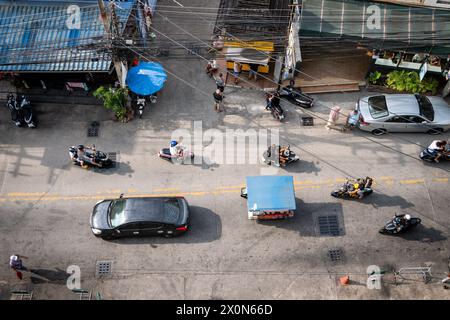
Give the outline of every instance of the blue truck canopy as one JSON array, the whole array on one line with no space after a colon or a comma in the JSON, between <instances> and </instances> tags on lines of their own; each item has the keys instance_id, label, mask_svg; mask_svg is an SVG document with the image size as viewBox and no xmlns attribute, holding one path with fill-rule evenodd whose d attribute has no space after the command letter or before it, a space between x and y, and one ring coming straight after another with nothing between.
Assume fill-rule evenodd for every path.
<instances>
[{"instance_id":1,"label":"blue truck canopy","mask_svg":"<svg viewBox=\"0 0 450 320\"><path fill-rule=\"evenodd\" d=\"M276 211L295 210L296 208L295 196L293 180L293 176L252 176L246 178L247 186L247 205L249 211Z\"/></svg>"}]
</instances>

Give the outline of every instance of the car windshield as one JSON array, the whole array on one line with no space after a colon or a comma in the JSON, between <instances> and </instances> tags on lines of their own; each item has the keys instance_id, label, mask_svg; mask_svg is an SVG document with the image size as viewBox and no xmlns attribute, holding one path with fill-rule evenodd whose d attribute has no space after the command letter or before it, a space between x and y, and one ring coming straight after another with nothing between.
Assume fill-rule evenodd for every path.
<instances>
[{"instance_id":1,"label":"car windshield","mask_svg":"<svg viewBox=\"0 0 450 320\"><path fill-rule=\"evenodd\" d=\"M371 116L375 119L387 116L389 115L388 106L387 108L386 100L385 96L381 95L379 96L375 96L368 99L369 110L371 114Z\"/></svg>"},{"instance_id":2,"label":"car windshield","mask_svg":"<svg viewBox=\"0 0 450 320\"><path fill-rule=\"evenodd\" d=\"M420 115L424 117L430 121L434 121L434 111L433 107L431 103L427 97L422 95L415 95L416 98L418 102L419 107Z\"/></svg>"},{"instance_id":3,"label":"car windshield","mask_svg":"<svg viewBox=\"0 0 450 320\"><path fill-rule=\"evenodd\" d=\"M109 210L109 222L111 226L111 227L115 228L119 226L125 222L125 214L126 200L124 199L121 199L111 202Z\"/></svg>"},{"instance_id":4,"label":"car windshield","mask_svg":"<svg viewBox=\"0 0 450 320\"><path fill-rule=\"evenodd\" d=\"M166 223L174 224L179 220L180 214L180 202L176 199L168 199L166 200L165 200L163 205L164 215L164 219Z\"/></svg>"}]
</instances>

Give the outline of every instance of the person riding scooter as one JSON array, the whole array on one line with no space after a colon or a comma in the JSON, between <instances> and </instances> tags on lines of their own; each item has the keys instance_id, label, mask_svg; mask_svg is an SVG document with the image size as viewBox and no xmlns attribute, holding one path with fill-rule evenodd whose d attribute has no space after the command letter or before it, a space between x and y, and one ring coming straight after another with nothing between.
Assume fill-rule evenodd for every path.
<instances>
[{"instance_id":1,"label":"person riding scooter","mask_svg":"<svg viewBox=\"0 0 450 320\"><path fill-rule=\"evenodd\" d=\"M172 157L176 157L181 158L183 155L183 148L177 141L173 140L170 144L170 153Z\"/></svg>"},{"instance_id":2,"label":"person riding scooter","mask_svg":"<svg viewBox=\"0 0 450 320\"><path fill-rule=\"evenodd\" d=\"M369 182L369 181L365 179L359 178L356 181L352 180L347 182L347 190L348 194L352 197L356 197L360 198L360 199L364 197L364 190L370 186L368 186Z\"/></svg>"},{"instance_id":3,"label":"person riding scooter","mask_svg":"<svg viewBox=\"0 0 450 320\"><path fill-rule=\"evenodd\" d=\"M439 163L439 159L447 152L449 152L446 149L447 142L444 140L435 140L429 145L428 149L434 153L435 153L435 156L434 161L437 163Z\"/></svg>"}]
</instances>

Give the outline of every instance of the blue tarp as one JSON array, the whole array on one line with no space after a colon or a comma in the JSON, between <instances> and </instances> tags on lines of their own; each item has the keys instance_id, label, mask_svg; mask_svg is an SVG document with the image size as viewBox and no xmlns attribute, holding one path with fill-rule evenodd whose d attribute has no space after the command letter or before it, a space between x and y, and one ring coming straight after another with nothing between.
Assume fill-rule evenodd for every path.
<instances>
[{"instance_id":1,"label":"blue tarp","mask_svg":"<svg viewBox=\"0 0 450 320\"><path fill-rule=\"evenodd\" d=\"M295 196L293 180L293 176L252 176L246 178L247 184L247 205L249 211L290 210L295 210L296 208Z\"/></svg>"},{"instance_id":2,"label":"blue tarp","mask_svg":"<svg viewBox=\"0 0 450 320\"><path fill-rule=\"evenodd\" d=\"M166 72L161 64L153 62L141 62L136 66L130 69L127 75L126 83L130 90L136 94L145 96L153 94L161 89L162 89L167 78Z\"/></svg>"}]
</instances>

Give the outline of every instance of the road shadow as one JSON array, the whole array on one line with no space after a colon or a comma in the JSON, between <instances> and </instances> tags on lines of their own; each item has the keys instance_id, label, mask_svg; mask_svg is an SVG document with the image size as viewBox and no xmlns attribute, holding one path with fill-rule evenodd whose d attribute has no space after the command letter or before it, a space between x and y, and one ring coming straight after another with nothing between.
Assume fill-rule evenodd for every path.
<instances>
[{"instance_id":1,"label":"road shadow","mask_svg":"<svg viewBox=\"0 0 450 320\"><path fill-rule=\"evenodd\" d=\"M53 270L51 269L30 269L31 275L31 282L35 284L43 283L62 284L66 284L70 274L63 270L57 268Z\"/></svg>"},{"instance_id":2,"label":"road shadow","mask_svg":"<svg viewBox=\"0 0 450 320\"><path fill-rule=\"evenodd\" d=\"M434 228L429 228L421 224L414 228L414 229L399 235L398 236L404 239L409 241L432 242L443 241L447 240L447 238L443 233L443 232Z\"/></svg>"},{"instance_id":3,"label":"road shadow","mask_svg":"<svg viewBox=\"0 0 450 320\"><path fill-rule=\"evenodd\" d=\"M374 208L389 207L395 207L399 206L402 210L403 209L414 207L414 204L408 201L400 196L391 196L384 193L378 193L375 190L374 193L360 200L355 198L353 201L360 201L365 204L371 204Z\"/></svg>"},{"instance_id":4,"label":"road shadow","mask_svg":"<svg viewBox=\"0 0 450 320\"><path fill-rule=\"evenodd\" d=\"M305 237L342 236L346 234L345 230L343 214L343 208L341 203L306 203L296 197L296 211L294 217L280 220L258 220L258 224L268 227L275 227L298 232L299 235ZM337 233L330 232L330 234L326 235L327 227L319 226L319 218L322 219L329 216L336 216L338 223Z\"/></svg>"},{"instance_id":5,"label":"road shadow","mask_svg":"<svg viewBox=\"0 0 450 320\"><path fill-rule=\"evenodd\" d=\"M290 172L297 173L295 172L310 173L314 173L316 177L321 170L321 168L315 165L317 164L313 161L308 161L300 159L300 160L294 163L289 164L284 168L286 172Z\"/></svg>"},{"instance_id":6,"label":"road shadow","mask_svg":"<svg viewBox=\"0 0 450 320\"><path fill-rule=\"evenodd\" d=\"M130 162L115 162L112 167L108 168L104 168L90 167L89 170L97 174L110 175L123 175L121 176L128 175L130 178L134 172L129 163Z\"/></svg>"},{"instance_id":7,"label":"road shadow","mask_svg":"<svg viewBox=\"0 0 450 320\"><path fill-rule=\"evenodd\" d=\"M178 244L201 243L208 243L220 239L222 231L222 223L219 215L207 208L195 206L190 206L190 223L189 230L183 235L171 238L157 237L159 236L149 237L127 238L111 240L106 240L109 242L122 245L147 244L154 245Z\"/></svg>"}]
</instances>

